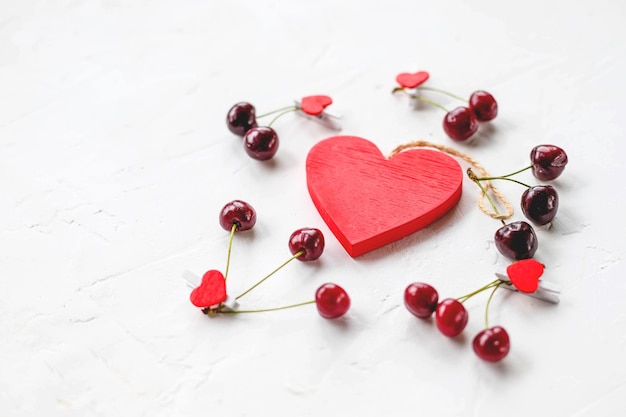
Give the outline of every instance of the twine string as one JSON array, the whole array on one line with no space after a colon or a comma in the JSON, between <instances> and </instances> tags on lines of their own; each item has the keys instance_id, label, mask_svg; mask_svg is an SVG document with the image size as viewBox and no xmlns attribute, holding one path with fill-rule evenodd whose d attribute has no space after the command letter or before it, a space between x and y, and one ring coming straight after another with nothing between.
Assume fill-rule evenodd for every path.
<instances>
[{"instance_id":1,"label":"twine string","mask_svg":"<svg viewBox=\"0 0 626 417\"><path fill-rule=\"evenodd\" d=\"M478 207L483 213L496 220L503 220L508 219L513 216L514 212L513 207L502 193L489 181L484 181L484 186L481 190L478 201ZM414 148L433 148L463 160L468 163L478 171L481 177L491 177L486 170L478 161L469 155L463 152L448 146L433 143L426 141L420 140L397 146L388 157L390 158L399 153ZM491 193L495 198L504 208L506 212L500 213L495 207L493 210L487 207L485 201L489 196L485 193Z\"/></svg>"}]
</instances>

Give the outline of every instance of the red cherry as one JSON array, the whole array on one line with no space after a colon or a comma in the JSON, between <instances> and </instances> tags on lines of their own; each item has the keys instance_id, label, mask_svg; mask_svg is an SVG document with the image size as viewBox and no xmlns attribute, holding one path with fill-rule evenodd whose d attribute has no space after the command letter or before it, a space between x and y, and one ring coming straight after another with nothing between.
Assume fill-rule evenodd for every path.
<instances>
[{"instance_id":1,"label":"red cherry","mask_svg":"<svg viewBox=\"0 0 626 417\"><path fill-rule=\"evenodd\" d=\"M460 334L467 325L469 316L467 311L461 302L455 299L449 298L439 303L435 312L435 321L438 328L445 336L454 337Z\"/></svg>"},{"instance_id":2,"label":"red cherry","mask_svg":"<svg viewBox=\"0 0 626 417\"><path fill-rule=\"evenodd\" d=\"M493 119L497 116L498 110L497 103L494 98L490 93L483 91L475 91L470 97L469 102L469 106L478 120L481 121L489 121Z\"/></svg>"},{"instance_id":3,"label":"red cherry","mask_svg":"<svg viewBox=\"0 0 626 417\"><path fill-rule=\"evenodd\" d=\"M290 252L294 255L301 251L305 252L296 259L304 262L316 260L322 255L324 249L325 243L324 237L322 233L319 229L311 228L302 228L293 232L289 240L289 246Z\"/></svg>"},{"instance_id":4,"label":"red cherry","mask_svg":"<svg viewBox=\"0 0 626 417\"><path fill-rule=\"evenodd\" d=\"M279 140L278 136L275 130L270 127L253 127L246 132L243 139L245 149L249 156L255 159L264 161L272 158L278 150Z\"/></svg>"},{"instance_id":5,"label":"red cherry","mask_svg":"<svg viewBox=\"0 0 626 417\"><path fill-rule=\"evenodd\" d=\"M236 104L228 111L226 119L227 125L231 132L239 136L244 136L247 131L252 128L257 126L255 111L254 105L246 102L241 102Z\"/></svg>"},{"instance_id":6,"label":"red cherry","mask_svg":"<svg viewBox=\"0 0 626 417\"><path fill-rule=\"evenodd\" d=\"M315 295L315 300L318 311L321 316L327 319L332 319L337 318L345 314L349 310L350 304L350 298L343 288L333 283L326 283L318 288Z\"/></svg>"},{"instance_id":7,"label":"red cherry","mask_svg":"<svg viewBox=\"0 0 626 417\"><path fill-rule=\"evenodd\" d=\"M443 125L444 130L451 139L458 141L462 141L466 140L476 132L478 128L478 121L472 110L466 107L457 107L446 114L444 118Z\"/></svg>"},{"instance_id":8,"label":"red cherry","mask_svg":"<svg viewBox=\"0 0 626 417\"><path fill-rule=\"evenodd\" d=\"M411 313L419 318L425 319L430 317L437 307L438 301L438 293L431 285L424 283L416 282L411 284L405 289L404 298L404 302L406 307Z\"/></svg>"},{"instance_id":9,"label":"red cherry","mask_svg":"<svg viewBox=\"0 0 626 417\"><path fill-rule=\"evenodd\" d=\"M563 171L568 162L568 158L567 155L563 149L557 146L551 145L538 145L531 150L530 157L532 165L532 172L535 177L544 181L556 179Z\"/></svg>"},{"instance_id":10,"label":"red cherry","mask_svg":"<svg viewBox=\"0 0 626 417\"><path fill-rule=\"evenodd\" d=\"M537 226L545 225L551 222L556 215L559 204L558 194L555 188L549 185L537 185L525 190L521 198L521 207L523 214Z\"/></svg>"},{"instance_id":11,"label":"red cherry","mask_svg":"<svg viewBox=\"0 0 626 417\"><path fill-rule=\"evenodd\" d=\"M472 346L476 354L483 360L491 362L496 362L506 357L510 349L510 341L509 336L505 329L499 326L485 329L477 334L473 340Z\"/></svg>"},{"instance_id":12,"label":"red cherry","mask_svg":"<svg viewBox=\"0 0 626 417\"><path fill-rule=\"evenodd\" d=\"M249 204L240 200L233 200L225 205L220 212L219 219L221 227L227 231L231 231L233 224L236 224L236 231L245 231L253 228L256 222L256 213L253 207Z\"/></svg>"},{"instance_id":13,"label":"red cherry","mask_svg":"<svg viewBox=\"0 0 626 417\"><path fill-rule=\"evenodd\" d=\"M532 258L538 248L538 240L533 228L527 222L521 221L516 221L503 226L497 230L494 236L494 241L497 249L501 254L510 259L518 260Z\"/></svg>"}]
</instances>

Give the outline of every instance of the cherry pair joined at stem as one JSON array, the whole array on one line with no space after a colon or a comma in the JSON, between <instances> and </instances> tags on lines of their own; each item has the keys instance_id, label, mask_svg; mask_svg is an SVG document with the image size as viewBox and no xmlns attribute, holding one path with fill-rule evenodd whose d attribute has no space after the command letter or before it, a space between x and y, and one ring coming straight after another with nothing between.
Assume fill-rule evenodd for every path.
<instances>
[{"instance_id":1,"label":"cherry pair joined at stem","mask_svg":"<svg viewBox=\"0 0 626 417\"><path fill-rule=\"evenodd\" d=\"M428 73L423 71L415 74L401 74L396 78L401 86L394 88L393 93L400 91L406 93L412 98L432 105L446 112L443 121L443 126L444 130L449 137L456 141L465 141L475 134L478 129L480 122L485 122L493 120L498 115L498 106L494 96L487 92L480 90L473 92L470 96L469 100L444 90L421 85L428 79ZM463 102L467 103L467 106L459 106L451 110L438 103L419 94L422 90L435 92L446 95ZM411 76L421 75L421 77L415 78L415 82L408 81ZM414 94L409 93L406 89L414 89Z\"/></svg>"},{"instance_id":2,"label":"cherry pair joined at stem","mask_svg":"<svg viewBox=\"0 0 626 417\"><path fill-rule=\"evenodd\" d=\"M245 102L241 102L232 106L227 115L226 120L229 130L236 135L243 137L244 147L249 156L255 159L263 161L273 158L278 149L279 143L278 133L270 126L282 115L299 110L297 106L290 106L257 116L255 108L251 103ZM275 113L279 113L268 125L259 127L257 123L257 118L261 118Z\"/></svg>"},{"instance_id":3,"label":"cherry pair joined at stem","mask_svg":"<svg viewBox=\"0 0 626 417\"><path fill-rule=\"evenodd\" d=\"M485 91L475 91L470 97L468 103L468 107L462 106L457 107L450 111L439 105L446 113L443 122L443 128L447 135L452 139L458 141L465 141L475 134L479 126L479 122L485 122L493 120L497 116L498 108L497 103L494 97L489 93Z\"/></svg>"},{"instance_id":4,"label":"cherry pair joined at stem","mask_svg":"<svg viewBox=\"0 0 626 417\"><path fill-rule=\"evenodd\" d=\"M299 111L312 116L318 116L322 113L324 108L332 103L332 99L327 96L307 96L302 99L302 103L282 108L257 116L255 107L251 103L245 102L240 102L232 106L229 110L226 117L226 122L230 131L236 135L243 137L244 149L251 158L262 161L265 161L273 158L277 151L279 146L279 138L277 132L272 127L273 123L282 116L288 113ZM258 126L257 119L275 114L275 117L265 126Z\"/></svg>"},{"instance_id":5,"label":"cherry pair joined at stem","mask_svg":"<svg viewBox=\"0 0 626 417\"><path fill-rule=\"evenodd\" d=\"M291 305L273 308L252 310L226 310L221 303L217 307L211 306L203 306L203 312L212 315L219 313L229 314L274 311L315 303L319 313L322 317L330 319L339 317L346 313L350 306L350 299L345 290L334 283L327 283L322 285L317 289L314 300ZM292 256L277 268L235 298L237 301L260 285L294 259L304 262L315 261L322 255L325 244L324 237L320 229L310 228L302 228L293 232L290 237L288 246ZM228 278L231 251L234 233L252 229L256 223L256 212L250 204L240 200L235 200L226 204L222 209L219 216L219 221L222 228L230 233L226 271L224 281Z\"/></svg>"}]
</instances>

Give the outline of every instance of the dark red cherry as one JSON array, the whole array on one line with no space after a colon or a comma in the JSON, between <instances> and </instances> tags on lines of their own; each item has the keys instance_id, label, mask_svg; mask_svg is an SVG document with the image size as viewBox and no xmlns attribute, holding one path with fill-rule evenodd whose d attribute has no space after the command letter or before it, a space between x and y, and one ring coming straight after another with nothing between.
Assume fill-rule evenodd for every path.
<instances>
[{"instance_id":1,"label":"dark red cherry","mask_svg":"<svg viewBox=\"0 0 626 417\"><path fill-rule=\"evenodd\" d=\"M437 307L438 301L438 294L434 287L425 283L415 282L406 287L404 294L404 302L407 309L414 315L420 318L425 319L430 317Z\"/></svg>"},{"instance_id":2,"label":"dark red cherry","mask_svg":"<svg viewBox=\"0 0 626 417\"><path fill-rule=\"evenodd\" d=\"M256 213L253 207L249 204L240 200L235 200L226 204L222 209L219 216L220 225L224 229L230 232L234 223L237 225L236 230L239 231L245 231L253 228L256 222Z\"/></svg>"},{"instance_id":3,"label":"dark red cherry","mask_svg":"<svg viewBox=\"0 0 626 417\"><path fill-rule=\"evenodd\" d=\"M269 160L274 156L278 149L279 141L276 131L270 127L253 127L245 133L243 140L245 149L249 156L258 160Z\"/></svg>"},{"instance_id":4,"label":"dark red cherry","mask_svg":"<svg viewBox=\"0 0 626 417\"><path fill-rule=\"evenodd\" d=\"M533 257L538 247L538 243L536 235L533 228L527 223L523 221L518 221L507 224L496 231L494 239L496 247L501 254L510 259L519 260Z\"/></svg>"},{"instance_id":5,"label":"dark red cherry","mask_svg":"<svg viewBox=\"0 0 626 417\"><path fill-rule=\"evenodd\" d=\"M326 283L318 288L315 295L315 300L318 311L321 316L327 319L332 319L337 318L345 314L349 310L351 302L347 292L341 287L333 283Z\"/></svg>"},{"instance_id":6,"label":"dark red cherry","mask_svg":"<svg viewBox=\"0 0 626 417\"><path fill-rule=\"evenodd\" d=\"M324 237L322 233L319 229L311 228L302 228L293 232L289 240L289 246L290 252L294 255L301 251L305 252L296 259L306 262L307 261L312 261L318 259L322 254L324 249L325 243Z\"/></svg>"},{"instance_id":7,"label":"dark red cherry","mask_svg":"<svg viewBox=\"0 0 626 417\"><path fill-rule=\"evenodd\" d=\"M455 299L449 298L439 303L435 311L435 321L440 332L449 337L454 337L460 334L467 325L469 316L467 311L461 302Z\"/></svg>"},{"instance_id":8,"label":"dark red cherry","mask_svg":"<svg viewBox=\"0 0 626 417\"><path fill-rule=\"evenodd\" d=\"M510 341L509 336L505 329L499 326L485 329L477 334L473 340L472 346L476 354L483 360L491 362L496 362L506 357L510 349Z\"/></svg>"},{"instance_id":9,"label":"dark red cherry","mask_svg":"<svg viewBox=\"0 0 626 417\"><path fill-rule=\"evenodd\" d=\"M546 181L555 179L560 176L568 162L568 158L567 155L563 149L557 146L551 145L538 145L531 150L530 157L532 165L532 173L538 179Z\"/></svg>"},{"instance_id":10,"label":"dark red cherry","mask_svg":"<svg viewBox=\"0 0 626 417\"><path fill-rule=\"evenodd\" d=\"M233 133L239 136L244 136L247 131L252 128L257 126L255 111L254 105L246 102L240 102L231 107L227 114L226 120L229 130Z\"/></svg>"},{"instance_id":11,"label":"dark red cherry","mask_svg":"<svg viewBox=\"0 0 626 417\"><path fill-rule=\"evenodd\" d=\"M495 118L498 112L498 106L496 101L490 93L483 91L475 91L470 97L469 102L469 106L478 120L481 121L489 121Z\"/></svg>"},{"instance_id":12,"label":"dark red cherry","mask_svg":"<svg viewBox=\"0 0 626 417\"><path fill-rule=\"evenodd\" d=\"M521 209L525 216L535 225L540 226L550 223L554 218L557 212L559 204L558 194L555 188L549 185L537 185L528 189L522 194L521 201Z\"/></svg>"},{"instance_id":13,"label":"dark red cherry","mask_svg":"<svg viewBox=\"0 0 626 417\"><path fill-rule=\"evenodd\" d=\"M443 125L444 130L451 139L458 141L464 141L473 135L478 130L478 122L472 110L466 107L457 107L446 114L444 118Z\"/></svg>"}]
</instances>

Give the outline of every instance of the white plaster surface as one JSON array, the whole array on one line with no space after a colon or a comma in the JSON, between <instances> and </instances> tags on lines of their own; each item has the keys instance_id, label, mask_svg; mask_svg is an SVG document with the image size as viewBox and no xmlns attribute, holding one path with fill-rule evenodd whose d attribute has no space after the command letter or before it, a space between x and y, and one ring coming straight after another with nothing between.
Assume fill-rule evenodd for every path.
<instances>
[{"instance_id":1,"label":"white plaster surface","mask_svg":"<svg viewBox=\"0 0 626 417\"><path fill-rule=\"evenodd\" d=\"M626 312L624 186L625 2L611 0L502 2L498 1L148 1L96 0L4 1L0 3L0 416L376 416L519 416L590 417L620 415L626 408ZM433 283L442 297L462 295L492 280L503 263L492 243L497 223L476 209L477 187L467 182L459 206L439 222L399 242L354 260L343 251L315 210L306 192L304 167L308 148L335 132L290 114L275 123L282 143L273 163L252 161L223 123L227 109L237 101L250 101L262 112L282 107L310 93L333 96L332 112L342 114L343 133L372 139L386 154L399 144L420 139L451 145L476 157L492 174L505 173L526 165L530 149L541 142L561 145L571 158L564 175L555 182L561 198L561 215L574 222L551 231L539 230L540 247L536 257L547 266L545 278L562 285L561 303L556 306L504 290L495 295L490 311L490 322L504 326L511 336L512 352L501 364L484 364L471 350L471 339L482 327L486 294L466 302L471 318L463 338L449 341L431 323L411 316L402 304L403 289L413 280ZM293 262L241 301L242 307L269 307L312 299L315 288L330 280L345 287L353 301L346 318L327 322L311 305L290 311L209 318L189 304L189 288L180 274L224 268L228 238L216 219L221 206L235 198L249 201L258 211L255 231L235 236L228 285L234 293L244 289L289 257L287 241L292 231L303 226L319 227L327 237L326 253L314 264ZM412 108L404 97L391 95L396 73L421 69L431 71L429 84L463 95L486 88L500 104L500 116L470 144L452 144L441 128L442 111L428 107ZM502 190L516 205L523 188L501 183ZM519 179L535 181L527 172Z\"/></svg>"}]
</instances>

